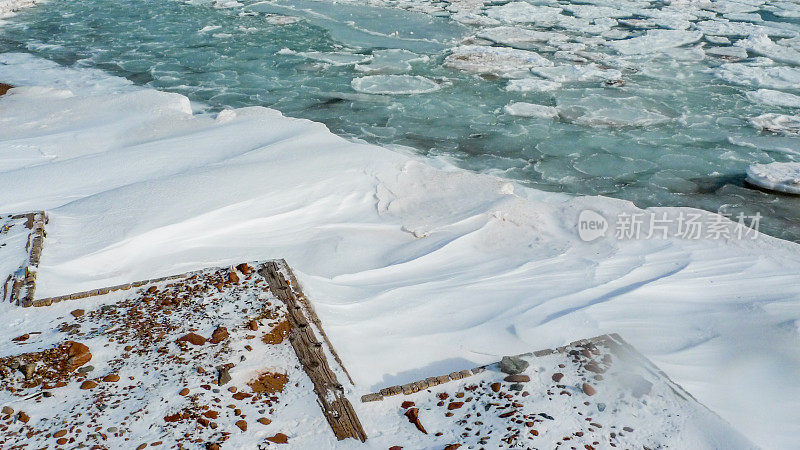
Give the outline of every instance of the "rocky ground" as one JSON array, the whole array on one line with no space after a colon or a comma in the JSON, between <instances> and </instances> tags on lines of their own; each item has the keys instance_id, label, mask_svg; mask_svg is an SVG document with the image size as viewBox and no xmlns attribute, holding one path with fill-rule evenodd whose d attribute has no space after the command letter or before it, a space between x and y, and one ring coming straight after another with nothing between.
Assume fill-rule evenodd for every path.
<instances>
[{"instance_id":1,"label":"rocky ground","mask_svg":"<svg viewBox=\"0 0 800 450\"><path fill-rule=\"evenodd\" d=\"M597 340L567 347L563 351L541 356L504 357L498 364L488 366L480 373L409 395L396 395L377 402L361 405L366 409L373 408L372 414L380 414L379 409L392 409L400 421L407 422L403 431L412 430L446 449L469 448L605 449L610 448L684 448L688 441L694 448L754 448L739 433L699 403L656 368L625 344L617 345L614 340ZM418 447L398 445L395 449Z\"/></svg>"},{"instance_id":2,"label":"rocky ground","mask_svg":"<svg viewBox=\"0 0 800 450\"><path fill-rule=\"evenodd\" d=\"M236 268L200 271L183 279L58 305L68 314L53 316L53 320L14 338L0 359L0 376L3 388L0 392L0 448L142 448L161 445L172 448L255 448L290 443L300 425L306 435L321 434L323 440L332 439L308 380L286 338L290 329L284 318L285 306L271 295L264 279L245 263ZM44 309L34 308L32 315Z\"/></svg>"}]
</instances>

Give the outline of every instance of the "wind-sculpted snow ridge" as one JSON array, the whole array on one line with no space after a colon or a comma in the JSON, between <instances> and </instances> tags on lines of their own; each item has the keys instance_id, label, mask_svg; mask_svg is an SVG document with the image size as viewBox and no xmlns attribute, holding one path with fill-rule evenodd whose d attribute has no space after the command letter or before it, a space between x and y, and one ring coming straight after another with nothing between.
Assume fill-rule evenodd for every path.
<instances>
[{"instance_id":1,"label":"wind-sculpted snow ridge","mask_svg":"<svg viewBox=\"0 0 800 450\"><path fill-rule=\"evenodd\" d=\"M617 331L674 379L756 444L771 448L791 446L800 431L800 354L798 348L800 253L796 244L755 234L737 239L735 223L705 212L683 208L638 209L628 202L599 197L574 197L528 189L506 180L455 169L441 161L412 158L404 153L338 138L319 123L285 117L275 110L256 107L193 115L186 97L138 88L96 71L64 68L27 55L7 54L0 57L0 79L19 87L0 99L3 132L0 138L0 211L49 210L48 241L40 262L37 296L46 297L249 260L284 257L294 269L356 384L356 394L498 360L499 356L560 345L582 337ZM697 239L647 235L650 218L677 220L690 213L729 232L728 237ZM605 236L585 243L577 233L578 218L587 208L606 218L609 228ZM0 305L10 333L28 327L37 318L9 305ZM617 239L617 219L635 214L644 222L640 239Z\"/></svg>"}]
</instances>

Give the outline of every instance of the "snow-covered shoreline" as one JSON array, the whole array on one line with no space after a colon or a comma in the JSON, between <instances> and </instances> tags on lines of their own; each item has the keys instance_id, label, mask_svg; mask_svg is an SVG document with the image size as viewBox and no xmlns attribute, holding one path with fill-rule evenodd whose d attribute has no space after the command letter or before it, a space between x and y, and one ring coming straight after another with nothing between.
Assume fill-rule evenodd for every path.
<instances>
[{"instance_id":1,"label":"snow-covered shoreline","mask_svg":"<svg viewBox=\"0 0 800 450\"><path fill-rule=\"evenodd\" d=\"M796 347L800 321L800 253L796 244L772 238L715 240L658 239L621 241L609 237L588 244L579 239L575 226L581 210L592 209L610 218L623 213L645 213L627 202L600 197L574 197L526 189L505 180L454 169L439 161L423 161L375 146L350 142L332 134L321 124L283 117L278 111L257 107L226 111L217 116L193 115L187 97L140 88L96 70L69 69L26 55L0 55L0 80L23 87L0 99L0 116L4 131L0 141L0 211L48 209L51 219L39 273L38 296L56 295L226 263L283 257L298 273L359 389L365 390L493 361L502 354L515 354L605 332L619 332L703 402L761 446L786 448L800 431L800 354ZM24 311L1 304L10 336L36 320ZM676 216L689 209L659 208L647 212Z\"/></svg>"}]
</instances>

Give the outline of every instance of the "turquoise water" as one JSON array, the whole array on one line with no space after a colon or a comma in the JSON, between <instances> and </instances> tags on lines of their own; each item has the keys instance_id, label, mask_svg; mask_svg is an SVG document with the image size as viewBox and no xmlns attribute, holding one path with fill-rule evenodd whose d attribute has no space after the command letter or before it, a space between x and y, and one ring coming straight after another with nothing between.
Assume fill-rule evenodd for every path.
<instances>
[{"instance_id":1,"label":"turquoise water","mask_svg":"<svg viewBox=\"0 0 800 450\"><path fill-rule=\"evenodd\" d=\"M335 133L378 143L410 146L422 154L447 158L461 167L511 178L540 189L581 194L598 194L631 200L640 206L691 206L714 211L763 215L761 231L800 242L800 199L749 189L744 182L746 166L753 163L800 160L800 138L760 133L746 119L769 112L793 114L792 109L754 104L744 94L752 89L722 81L711 72L726 60L698 57L688 49L616 63L626 82L622 87L608 87L597 81L565 83L559 90L532 93L508 92L503 78L462 73L442 64L449 50L477 30L440 15L398 9L302 0L284 0L219 8L210 3L189 3L170 0L53 0L18 14L0 27L0 52L26 51L64 64L99 68L161 90L181 93L213 110L252 105L271 106L289 115L323 122ZM439 90L409 95L374 95L354 90L353 79L376 74L427 77ZM556 119L511 116L503 108L515 100L558 107L562 114ZM554 48L538 47L544 57L558 61ZM642 122L651 117L660 118L652 123Z\"/></svg>"}]
</instances>

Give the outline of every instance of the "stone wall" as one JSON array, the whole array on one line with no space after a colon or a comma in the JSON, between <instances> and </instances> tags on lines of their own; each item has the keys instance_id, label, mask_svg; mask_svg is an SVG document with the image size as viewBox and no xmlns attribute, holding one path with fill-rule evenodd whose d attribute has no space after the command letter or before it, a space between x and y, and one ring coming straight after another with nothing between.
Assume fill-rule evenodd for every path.
<instances>
[{"instance_id":1,"label":"stone wall","mask_svg":"<svg viewBox=\"0 0 800 450\"><path fill-rule=\"evenodd\" d=\"M4 287L4 298L21 306L32 306L36 287L36 277L46 234L45 229L48 219L44 210L11 216L11 220L25 220L24 226L30 230L25 249L28 255L17 273L9 274Z\"/></svg>"},{"instance_id":2,"label":"stone wall","mask_svg":"<svg viewBox=\"0 0 800 450\"><path fill-rule=\"evenodd\" d=\"M382 389L378 392L363 395L360 400L363 402L381 401L386 397L400 394L409 395L442 384L452 381L458 380L483 372L488 368L499 363L490 364L434 377L429 377L422 380L401 385L392 386ZM589 344L598 344L602 343L611 346L627 345L617 333L602 335L587 339L583 339L554 349L547 349L515 355L517 357L540 357L556 353L563 353L569 347L583 346Z\"/></svg>"}]
</instances>

